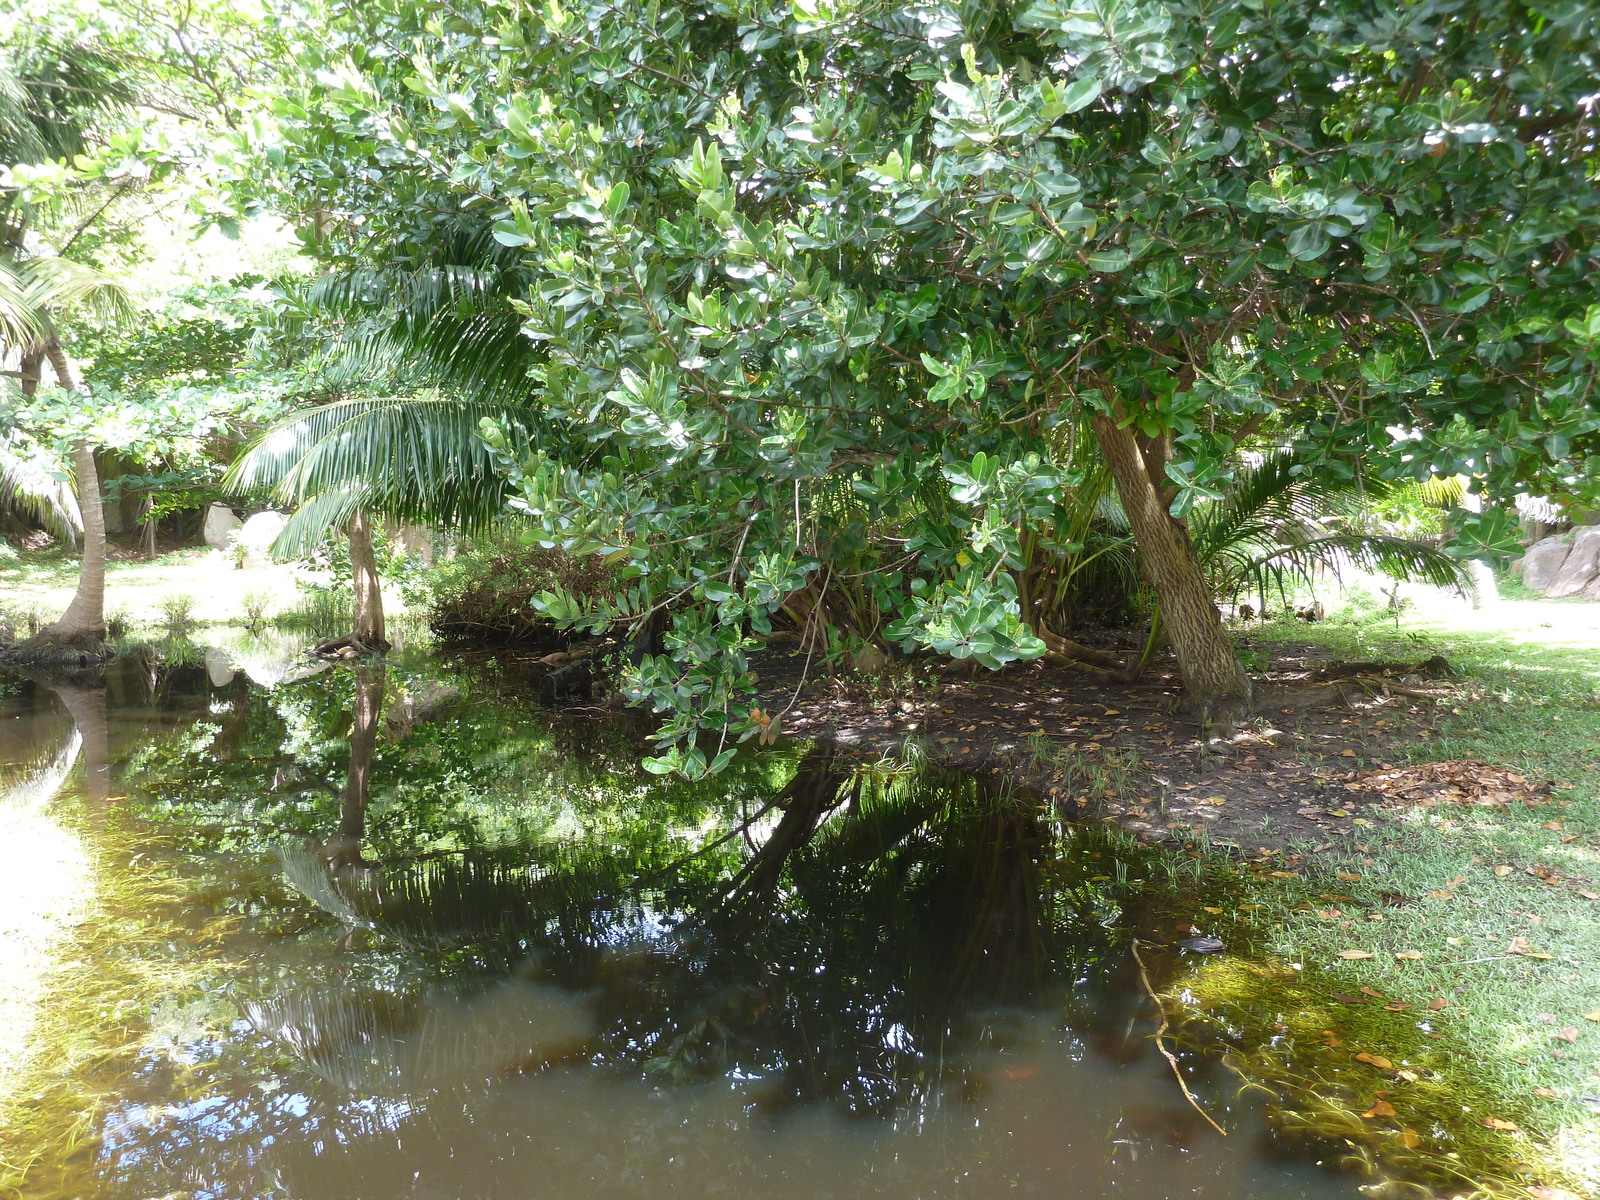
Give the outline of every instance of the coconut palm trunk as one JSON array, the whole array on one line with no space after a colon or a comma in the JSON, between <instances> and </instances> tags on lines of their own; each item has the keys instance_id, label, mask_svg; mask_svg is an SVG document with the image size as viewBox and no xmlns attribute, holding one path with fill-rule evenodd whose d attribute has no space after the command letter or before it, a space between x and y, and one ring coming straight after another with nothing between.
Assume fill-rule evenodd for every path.
<instances>
[{"instance_id":1,"label":"coconut palm trunk","mask_svg":"<svg viewBox=\"0 0 1600 1200\"><path fill-rule=\"evenodd\" d=\"M359 649L371 652L385 652L391 644L386 640L380 578L377 567L370 520L365 511L358 509L349 520L347 534L353 572L355 629L353 639Z\"/></svg>"},{"instance_id":2,"label":"coconut palm trunk","mask_svg":"<svg viewBox=\"0 0 1600 1200\"><path fill-rule=\"evenodd\" d=\"M105 636L104 602L105 590L106 534L101 489L93 450L87 442L79 441L72 448L77 497L83 525L83 553L78 583L72 600L63 615L43 632L53 641L86 648L103 644ZM42 347L60 386L66 391L77 391L77 383L69 361L58 340L53 337Z\"/></svg>"},{"instance_id":3,"label":"coconut palm trunk","mask_svg":"<svg viewBox=\"0 0 1600 1200\"><path fill-rule=\"evenodd\" d=\"M1210 583L1185 527L1169 513L1172 496L1165 472L1169 448L1157 439L1145 438L1112 417L1096 416L1092 425L1111 471L1135 538L1141 569L1157 594L1161 620L1175 652L1185 693L1185 712L1207 728L1226 735L1250 709L1252 688L1215 604Z\"/></svg>"}]
</instances>

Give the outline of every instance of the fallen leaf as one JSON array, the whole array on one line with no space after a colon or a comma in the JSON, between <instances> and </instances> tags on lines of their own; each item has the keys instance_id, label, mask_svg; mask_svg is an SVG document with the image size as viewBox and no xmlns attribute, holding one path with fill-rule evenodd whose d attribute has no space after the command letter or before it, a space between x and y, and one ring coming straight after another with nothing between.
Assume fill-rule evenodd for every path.
<instances>
[{"instance_id":1,"label":"fallen leaf","mask_svg":"<svg viewBox=\"0 0 1600 1200\"><path fill-rule=\"evenodd\" d=\"M1415 1130L1408 1127L1401 1130L1401 1136L1403 1144L1409 1149L1416 1149L1420 1147L1422 1143L1422 1138Z\"/></svg>"},{"instance_id":2,"label":"fallen leaf","mask_svg":"<svg viewBox=\"0 0 1600 1200\"><path fill-rule=\"evenodd\" d=\"M1557 1039L1565 1042L1569 1044L1574 1043L1578 1040L1579 1034L1579 1030L1574 1027L1566 1027L1561 1030L1550 1035L1553 1039Z\"/></svg>"},{"instance_id":3,"label":"fallen leaf","mask_svg":"<svg viewBox=\"0 0 1600 1200\"><path fill-rule=\"evenodd\" d=\"M1493 1117L1487 1117L1484 1122L1484 1126L1498 1131L1511 1132L1519 1132L1519 1127L1514 1123Z\"/></svg>"},{"instance_id":4,"label":"fallen leaf","mask_svg":"<svg viewBox=\"0 0 1600 1200\"><path fill-rule=\"evenodd\" d=\"M1383 993L1364 986L1358 989L1362 994L1377 999L1381 999L1385 998Z\"/></svg>"},{"instance_id":5,"label":"fallen leaf","mask_svg":"<svg viewBox=\"0 0 1600 1200\"><path fill-rule=\"evenodd\" d=\"M1371 959L1375 957L1373 953L1362 950L1346 950L1338 952L1338 957L1347 960L1360 960Z\"/></svg>"},{"instance_id":6,"label":"fallen leaf","mask_svg":"<svg viewBox=\"0 0 1600 1200\"><path fill-rule=\"evenodd\" d=\"M1411 1006L1404 1002L1393 1002L1384 1006L1386 1011L1399 1012L1404 1011Z\"/></svg>"},{"instance_id":7,"label":"fallen leaf","mask_svg":"<svg viewBox=\"0 0 1600 1200\"><path fill-rule=\"evenodd\" d=\"M1600 1010L1584 1014L1583 1015L1584 1019L1593 1022L1600 1022Z\"/></svg>"},{"instance_id":8,"label":"fallen leaf","mask_svg":"<svg viewBox=\"0 0 1600 1200\"><path fill-rule=\"evenodd\" d=\"M1519 936L1512 938L1505 952L1508 955L1527 955L1532 947L1527 939Z\"/></svg>"},{"instance_id":9,"label":"fallen leaf","mask_svg":"<svg viewBox=\"0 0 1600 1200\"><path fill-rule=\"evenodd\" d=\"M1559 1098L1560 1093L1554 1089L1546 1087L1535 1087L1534 1094L1539 1097L1553 1100Z\"/></svg>"},{"instance_id":10,"label":"fallen leaf","mask_svg":"<svg viewBox=\"0 0 1600 1200\"><path fill-rule=\"evenodd\" d=\"M1431 1010L1438 1011L1442 1010L1447 1007L1449 1002L1447 998L1443 997L1434 997L1429 1001L1428 1006Z\"/></svg>"},{"instance_id":11,"label":"fallen leaf","mask_svg":"<svg viewBox=\"0 0 1600 1200\"><path fill-rule=\"evenodd\" d=\"M1416 1083L1419 1077L1417 1072L1405 1069L1400 1069L1395 1072L1397 1078L1409 1083Z\"/></svg>"},{"instance_id":12,"label":"fallen leaf","mask_svg":"<svg viewBox=\"0 0 1600 1200\"><path fill-rule=\"evenodd\" d=\"M1362 997L1348 994L1335 993L1332 998L1343 1003L1359 1005L1365 1004L1366 1000Z\"/></svg>"},{"instance_id":13,"label":"fallen leaf","mask_svg":"<svg viewBox=\"0 0 1600 1200\"><path fill-rule=\"evenodd\" d=\"M1382 1117L1392 1117L1396 1115L1395 1110L1391 1104L1384 1100L1377 1100L1371 1109L1361 1115L1365 1118Z\"/></svg>"},{"instance_id":14,"label":"fallen leaf","mask_svg":"<svg viewBox=\"0 0 1600 1200\"><path fill-rule=\"evenodd\" d=\"M1356 1061L1363 1062L1381 1070L1393 1070L1393 1064L1385 1057L1364 1052L1360 1052L1354 1056Z\"/></svg>"},{"instance_id":15,"label":"fallen leaf","mask_svg":"<svg viewBox=\"0 0 1600 1200\"><path fill-rule=\"evenodd\" d=\"M1512 867L1503 864L1494 868L1494 872L1497 876L1502 877L1509 876L1512 872Z\"/></svg>"},{"instance_id":16,"label":"fallen leaf","mask_svg":"<svg viewBox=\"0 0 1600 1200\"><path fill-rule=\"evenodd\" d=\"M1351 881L1363 878L1359 873L1353 873L1341 870L1337 874L1341 880Z\"/></svg>"},{"instance_id":17,"label":"fallen leaf","mask_svg":"<svg viewBox=\"0 0 1600 1200\"><path fill-rule=\"evenodd\" d=\"M1340 757L1345 757L1352 758L1356 757L1356 752L1351 749L1345 749L1340 752Z\"/></svg>"},{"instance_id":18,"label":"fallen leaf","mask_svg":"<svg viewBox=\"0 0 1600 1200\"><path fill-rule=\"evenodd\" d=\"M1583 1200L1582 1197L1565 1189L1542 1186L1533 1186L1528 1189L1528 1193L1532 1200Z\"/></svg>"},{"instance_id":19,"label":"fallen leaf","mask_svg":"<svg viewBox=\"0 0 1600 1200\"><path fill-rule=\"evenodd\" d=\"M1453 899L1455 895L1453 892L1441 889L1432 889L1427 893L1430 898L1445 900Z\"/></svg>"},{"instance_id":20,"label":"fallen leaf","mask_svg":"<svg viewBox=\"0 0 1600 1200\"><path fill-rule=\"evenodd\" d=\"M1394 956L1397 960L1410 961L1420 960L1423 956L1422 953L1412 950L1401 952L1396 952Z\"/></svg>"},{"instance_id":21,"label":"fallen leaf","mask_svg":"<svg viewBox=\"0 0 1600 1200\"><path fill-rule=\"evenodd\" d=\"M1325 1030L1321 1032L1327 1048L1336 1048L1341 1044L1341 1040L1333 1030Z\"/></svg>"},{"instance_id":22,"label":"fallen leaf","mask_svg":"<svg viewBox=\"0 0 1600 1200\"><path fill-rule=\"evenodd\" d=\"M1216 915L1224 911L1220 908L1207 906L1203 906L1203 911Z\"/></svg>"}]
</instances>

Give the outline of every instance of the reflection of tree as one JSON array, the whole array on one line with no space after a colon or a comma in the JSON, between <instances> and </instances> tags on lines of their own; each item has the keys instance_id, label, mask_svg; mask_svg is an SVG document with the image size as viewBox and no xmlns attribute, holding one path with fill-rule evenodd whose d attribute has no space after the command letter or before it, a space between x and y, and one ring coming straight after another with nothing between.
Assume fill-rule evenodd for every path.
<instances>
[{"instance_id":1,"label":"reflection of tree","mask_svg":"<svg viewBox=\"0 0 1600 1200\"><path fill-rule=\"evenodd\" d=\"M82 739L82 756L85 768L84 795L92 801L104 801L110 792L110 753L106 687L104 677L84 674L50 680L45 684L59 699L70 715Z\"/></svg>"},{"instance_id":2,"label":"reflection of tree","mask_svg":"<svg viewBox=\"0 0 1600 1200\"><path fill-rule=\"evenodd\" d=\"M365 865L361 855L370 787L370 779L376 747L387 675L381 666L366 665L357 668L353 704L353 722L350 737L350 755L341 802L337 831L326 847L327 861L336 874L346 873Z\"/></svg>"}]
</instances>

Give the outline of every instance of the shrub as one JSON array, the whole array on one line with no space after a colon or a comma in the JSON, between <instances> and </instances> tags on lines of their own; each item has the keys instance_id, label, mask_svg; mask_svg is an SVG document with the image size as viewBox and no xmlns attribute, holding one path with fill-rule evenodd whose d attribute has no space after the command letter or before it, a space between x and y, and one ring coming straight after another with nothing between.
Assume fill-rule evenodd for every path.
<instances>
[{"instance_id":1,"label":"shrub","mask_svg":"<svg viewBox=\"0 0 1600 1200\"><path fill-rule=\"evenodd\" d=\"M534 594L559 587L586 597L607 593L615 584L615 571L593 557L574 558L562 552L523 544L512 528L503 527L487 535L462 542L457 554L402 585L407 605L425 614L430 628L443 638L555 642L561 640L551 622L536 612L528 602Z\"/></svg>"},{"instance_id":2,"label":"shrub","mask_svg":"<svg viewBox=\"0 0 1600 1200\"><path fill-rule=\"evenodd\" d=\"M245 594L241 600L247 628L252 632L259 632L266 622L266 614L272 599L269 593L258 591L252 591Z\"/></svg>"}]
</instances>

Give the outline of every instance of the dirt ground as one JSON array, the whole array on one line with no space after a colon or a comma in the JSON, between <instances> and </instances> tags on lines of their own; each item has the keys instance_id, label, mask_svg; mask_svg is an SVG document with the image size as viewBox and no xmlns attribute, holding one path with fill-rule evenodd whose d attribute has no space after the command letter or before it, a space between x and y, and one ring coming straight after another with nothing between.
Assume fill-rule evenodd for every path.
<instances>
[{"instance_id":1,"label":"dirt ground","mask_svg":"<svg viewBox=\"0 0 1600 1200\"><path fill-rule=\"evenodd\" d=\"M1259 721L1228 740L1201 740L1197 726L1176 717L1180 688L1173 674L1157 670L1135 684L1115 682L1089 671L1032 663L973 675L957 664L927 683L888 697L830 679L813 667L802 683L804 657L776 649L754 660L761 679L763 711L781 716L783 733L833 742L854 753L873 757L899 751L914 737L934 761L980 774L1002 777L1055 803L1063 814L1117 823L1147 839L1235 846L1248 853L1310 843L1315 852L1338 854L1347 840L1355 850L1367 825L1360 812L1389 799L1367 776L1395 767L1400 748L1437 735L1437 713L1457 695L1459 685L1447 677L1429 680L1397 669L1339 680L1341 697L1329 698L1320 677L1343 669L1328 660L1325 646L1273 646L1269 670L1256 675L1266 698ZM1138 648L1109 641L1101 648L1129 655Z\"/></svg>"}]
</instances>

